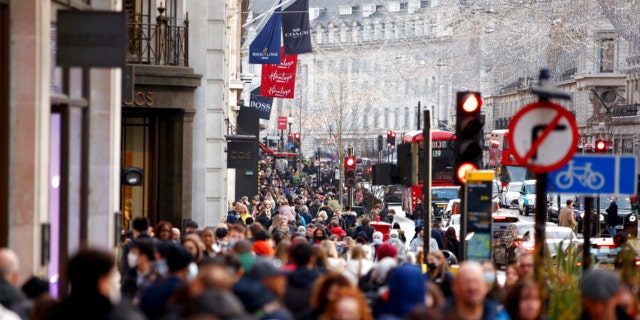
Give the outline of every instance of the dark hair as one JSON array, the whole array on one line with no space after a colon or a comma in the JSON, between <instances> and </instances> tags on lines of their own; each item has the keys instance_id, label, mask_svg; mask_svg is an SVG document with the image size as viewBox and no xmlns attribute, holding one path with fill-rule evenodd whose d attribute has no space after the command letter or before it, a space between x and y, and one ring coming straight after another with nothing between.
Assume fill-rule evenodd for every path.
<instances>
[{"instance_id":1,"label":"dark hair","mask_svg":"<svg viewBox=\"0 0 640 320\"><path fill-rule=\"evenodd\" d=\"M149 223L146 217L135 217L132 222L132 226L133 230L135 230L139 232L147 232L149 227Z\"/></svg>"},{"instance_id":2,"label":"dark hair","mask_svg":"<svg viewBox=\"0 0 640 320\"><path fill-rule=\"evenodd\" d=\"M169 240L173 239L173 230L172 232L173 227L172 223L167 221L160 221L156 226L154 230L154 238L159 239L160 239L160 234L163 228L163 227L168 226L169 228L170 235Z\"/></svg>"},{"instance_id":3,"label":"dark hair","mask_svg":"<svg viewBox=\"0 0 640 320\"><path fill-rule=\"evenodd\" d=\"M370 219L368 218L364 218L361 220L361 224L364 226L369 226L370 222Z\"/></svg>"},{"instance_id":4,"label":"dark hair","mask_svg":"<svg viewBox=\"0 0 640 320\"><path fill-rule=\"evenodd\" d=\"M155 252L156 250L154 244L151 239L144 238L140 238L133 241L132 246L133 247L138 249L140 253L148 257L149 261L151 262L155 260Z\"/></svg>"},{"instance_id":5,"label":"dark hair","mask_svg":"<svg viewBox=\"0 0 640 320\"><path fill-rule=\"evenodd\" d=\"M82 249L68 262L68 273L72 290L71 294L81 294L94 293L98 291L97 284L98 280L103 276L111 272L115 265L115 261L113 255L104 251L93 249Z\"/></svg>"},{"instance_id":6,"label":"dark hair","mask_svg":"<svg viewBox=\"0 0 640 320\"><path fill-rule=\"evenodd\" d=\"M217 230L216 228L215 234L216 238L223 238L227 236L228 232L229 231L225 228L218 228Z\"/></svg>"},{"instance_id":7,"label":"dark hair","mask_svg":"<svg viewBox=\"0 0 640 320\"><path fill-rule=\"evenodd\" d=\"M505 300L504 304L505 308L511 319L519 319L519 305L522 298L522 292L528 288L536 288L541 299L541 293L540 289L534 281L530 280L524 280L518 282L509 292ZM540 319L542 315L538 315L538 319ZM542 314L542 307L541 312Z\"/></svg>"},{"instance_id":8,"label":"dark hair","mask_svg":"<svg viewBox=\"0 0 640 320\"><path fill-rule=\"evenodd\" d=\"M261 230L257 230L253 235L255 241L262 241L270 239L270 235L269 234L266 230L260 229Z\"/></svg>"},{"instance_id":9,"label":"dark hair","mask_svg":"<svg viewBox=\"0 0 640 320\"><path fill-rule=\"evenodd\" d=\"M251 217L247 217L245 220L246 225L249 225L253 223L254 221L255 220ZM239 220L241 220L240 218Z\"/></svg>"},{"instance_id":10,"label":"dark hair","mask_svg":"<svg viewBox=\"0 0 640 320\"><path fill-rule=\"evenodd\" d=\"M313 257L313 252L312 248L310 244L303 242L299 242L301 243L294 244L291 248L290 252L291 258L297 267L303 267L307 265L311 260L312 255Z\"/></svg>"},{"instance_id":11,"label":"dark hair","mask_svg":"<svg viewBox=\"0 0 640 320\"><path fill-rule=\"evenodd\" d=\"M570 199L569 199L567 200L566 201L566 205L569 205L573 203L574 201Z\"/></svg>"}]
</instances>

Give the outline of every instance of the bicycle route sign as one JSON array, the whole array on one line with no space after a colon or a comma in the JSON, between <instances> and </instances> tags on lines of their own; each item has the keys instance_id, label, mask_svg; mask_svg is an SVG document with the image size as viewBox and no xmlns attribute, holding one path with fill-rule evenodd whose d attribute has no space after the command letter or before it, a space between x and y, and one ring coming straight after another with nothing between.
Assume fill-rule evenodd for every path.
<instances>
[{"instance_id":1,"label":"bicycle route sign","mask_svg":"<svg viewBox=\"0 0 640 320\"><path fill-rule=\"evenodd\" d=\"M636 194L636 179L637 175L636 160L635 156L591 155L575 155L567 164L558 170L548 173L548 181L547 190L551 192L563 193L588 194Z\"/></svg>"},{"instance_id":2,"label":"bicycle route sign","mask_svg":"<svg viewBox=\"0 0 640 320\"><path fill-rule=\"evenodd\" d=\"M573 156L578 144L579 136L574 116L566 109L560 105L545 101L541 101L527 105L515 114L509 126L508 144L517 163L526 166L532 171L538 173L543 173L556 170L565 165Z\"/></svg>"}]
</instances>

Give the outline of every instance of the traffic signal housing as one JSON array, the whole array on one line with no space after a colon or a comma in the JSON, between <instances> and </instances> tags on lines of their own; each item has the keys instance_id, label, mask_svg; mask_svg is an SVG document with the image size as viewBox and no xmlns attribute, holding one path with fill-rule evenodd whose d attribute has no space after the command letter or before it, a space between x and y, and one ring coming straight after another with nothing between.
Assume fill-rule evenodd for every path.
<instances>
[{"instance_id":1,"label":"traffic signal housing","mask_svg":"<svg viewBox=\"0 0 640 320\"><path fill-rule=\"evenodd\" d=\"M356 185L356 164L357 162L356 157L352 156L348 156L344 158L344 164L345 176L346 186L349 187L355 187Z\"/></svg>"},{"instance_id":2,"label":"traffic signal housing","mask_svg":"<svg viewBox=\"0 0 640 320\"><path fill-rule=\"evenodd\" d=\"M598 153L605 153L607 148L607 144L605 140L601 139L595 141L595 152Z\"/></svg>"},{"instance_id":3,"label":"traffic signal housing","mask_svg":"<svg viewBox=\"0 0 640 320\"><path fill-rule=\"evenodd\" d=\"M453 177L453 183L461 185L466 183L465 175L468 170L477 170L480 166L482 151L482 129L483 125L481 117L482 98L479 92L462 91L464 92L457 92L456 103L456 136L454 154Z\"/></svg>"},{"instance_id":4,"label":"traffic signal housing","mask_svg":"<svg viewBox=\"0 0 640 320\"><path fill-rule=\"evenodd\" d=\"M395 147L396 139L396 134L395 132L391 130L387 130L387 146L392 149L396 148Z\"/></svg>"}]
</instances>

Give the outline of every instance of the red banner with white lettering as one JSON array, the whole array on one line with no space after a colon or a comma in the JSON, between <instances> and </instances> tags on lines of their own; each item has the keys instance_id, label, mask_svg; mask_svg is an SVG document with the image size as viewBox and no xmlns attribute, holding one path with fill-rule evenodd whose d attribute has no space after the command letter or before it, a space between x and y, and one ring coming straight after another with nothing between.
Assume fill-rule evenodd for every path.
<instances>
[{"instance_id":1,"label":"red banner with white lettering","mask_svg":"<svg viewBox=\"0 0 640 320\"><path fill-rule=\"evenodd\" d=\"M262 74L260 91L260 95L265 97L284 98L294 98L295 82L295 78L297 67L297 55L284 56L284 47L281 47L281 55L282 59L280 64L262 64Z\"/></svg>"}]
</instances>

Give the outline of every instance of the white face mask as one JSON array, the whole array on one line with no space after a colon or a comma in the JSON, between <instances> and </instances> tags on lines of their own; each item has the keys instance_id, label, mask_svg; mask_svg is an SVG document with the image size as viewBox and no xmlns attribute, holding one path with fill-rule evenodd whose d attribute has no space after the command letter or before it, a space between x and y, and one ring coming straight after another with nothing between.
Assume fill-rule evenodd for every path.
<instances>
[{"instance_id":1,"label":"white face mask","mask_svg":"<svg viewBox=\"0 0 640 320\"><path fill-rule=\"evenodd\" d=\"M186 277L188 281L192 281L193 280L197 277L198 273L198 267L196 263L192 262L189 265L188 272Z\"/></svg>"},{"instance_id":2,"label":"white face mask","mask_svg":"<svg viewBox=\"0 0 640 320\"><path fill-rule=\"evenodd\" d=\"M128 265L130 268L134 268L137 266L138 256L132 252L129 252L127 256L127 261Z\"/></svg>"},{"instance_id":3,"label":"white face mask","mask_svg":"<svg viewBox=\"0 0 640 320\"><path fill-rule=\"evenodd\" d=\"M121 277L119 272L115 270L112 271L112 276L110 277L109 286L109 297L108 297L110 301L114 306L119 304L121 300L121 292L120 287Z\"/></svg>"}]
</instances>

